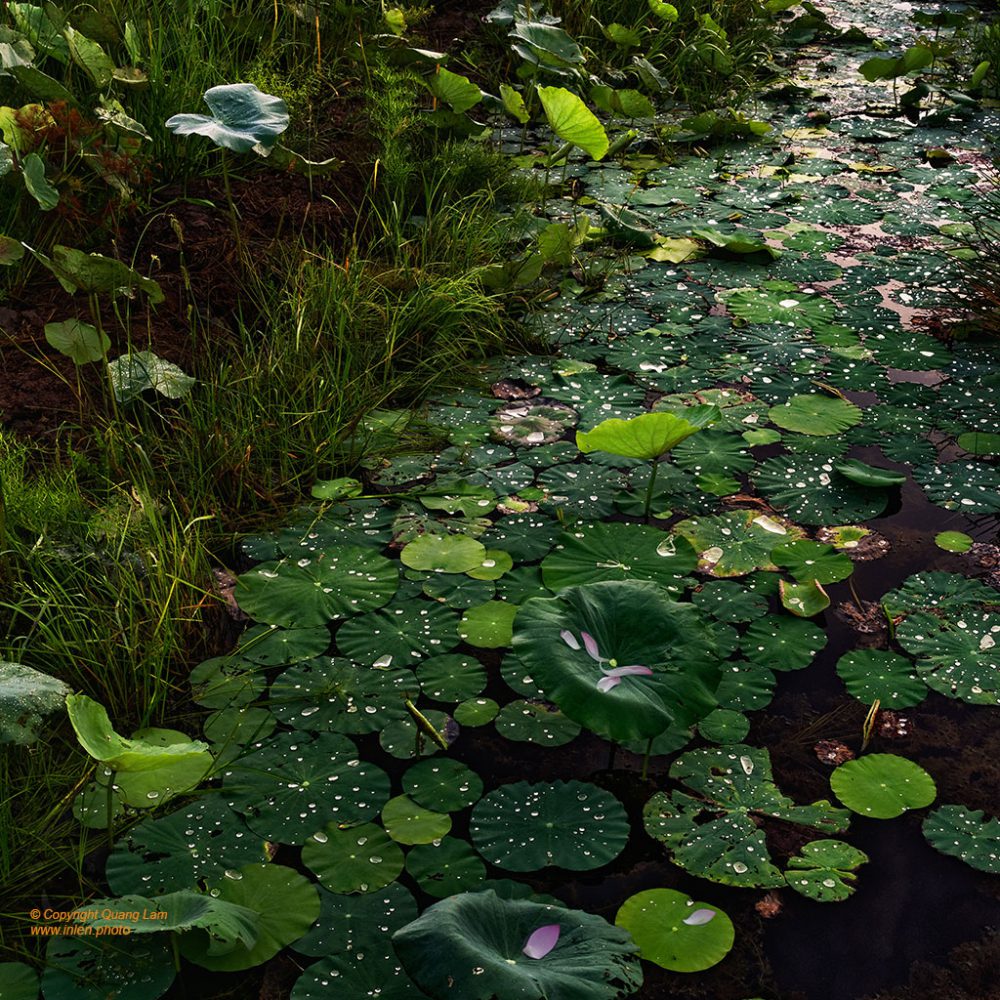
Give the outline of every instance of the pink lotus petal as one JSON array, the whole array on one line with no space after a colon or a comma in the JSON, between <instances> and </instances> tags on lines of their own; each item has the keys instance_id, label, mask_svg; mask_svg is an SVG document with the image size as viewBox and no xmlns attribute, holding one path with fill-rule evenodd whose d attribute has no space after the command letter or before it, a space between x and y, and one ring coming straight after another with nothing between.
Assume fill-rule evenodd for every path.
<instances>
[{"instance_id":1,"label":"pink lotus petal","mask_svg":"<svg viewBox=\"0 0 1000 1000\"><path fill-rule=\"evenodd\" d=\"M568 630L564 630L560 632L560 636L565 643L573 650L579 650L581 647L578 641L572 633Z\"/></svg>"},{"instance_id":2,"label":"pink lotus petal","mask_svg":"<svg viewBox=\"0 0 1000 1000\"><path fill-rule=\"evenodd\" d=\"M629 665L610 669L601 667L602 672L609 677L619 678L624 676L633 675L653 675L652 669L646 666L638 665Z\"/></svg>"},{"instance_id":3,"label":"pink lotus petal","mask_svg":"<svg viewBox=\"0 0 1000 1000\"><path fill-rule=\"evenodd\" d=\"M598 645L592 636L588 632L582 631L581 635L585 648L591 658L599 662L605 662L604 658L600 656Z\"/></svg>"},{"instance_id":4,"label":"pink lotus petal","mask_svg":"<svg viewBox=\"0 0 1000 1000\"><path fill-rule=\"evenodd\" d=\"M705 908L694 910L687 918L683 920L684 925L699 926L709 923L716 915L716 911Z\"/></svg>"},{"instance_id":5,"label":"pink lotus petal","mask_svg":"<svg viewBox=\"0 0 1000 1000\"><path fill-rule=\"evenodd\" d=\"M540 927L529 936L522 950L525 955L533 959L541 959L551 952L558 942L560 935L560 924L552 924Z\"/></svg>"},{"instance_id":6,"label":"pink lotus petal","mask_svg":"<svg viewBox=\"0 0 1000 1000\"><path fill-rule=\"evenodd\" d=\"M603 692L609 691L616 686L621 683L621 678L617 676L606 676L597 682L596 688Z\"/></svg>"}]
</instances>

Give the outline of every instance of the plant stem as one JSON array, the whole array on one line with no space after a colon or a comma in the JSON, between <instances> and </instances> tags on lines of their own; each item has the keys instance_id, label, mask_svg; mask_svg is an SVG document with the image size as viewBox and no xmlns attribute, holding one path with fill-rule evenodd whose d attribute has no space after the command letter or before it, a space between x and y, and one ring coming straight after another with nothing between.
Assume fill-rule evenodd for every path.
<instances>
[{"instance_id":1,"label":"plant stem","mask_svg":"<svg viewBox=\"0 0 1000 1000\"><path fill-rule=\"evenodd\" d=\"M653 495L658 469L658 459L652 462L651 472L646 492L644 512L644 517L648 519L650 512Z\"/></svg>"},{"instance_id":2,"label":"plant stem","mask_svg":"<svg viewBox=\"0 0 1000 1000\"><path fill-rule=\"evenodd\" d=\"M108 835L109 849L113 844L113 832L114 828L113 819L113 796L115 772L113 770L107 777L106 814Z\"/></svg>"},{"instance_id":3,"label":"plant stem","mask_svg":"<svg viewBox=\"0 0 1000 1000\"><path fill-rule=\"evenodd\" d=\"M653 742L653 738L651 736L648 740L643 762L643 766L641 776L641 780L645 781L647 778L649 761Z\"/></svg>"},{"instance_id":4,"label":"plant stem","mask_svg":"<svg viewBox=\"0 0 1000 1000\"><path fill-rule=\"evenodd\" d=\"M232 195L228 166L228 151L222 148L222 172L224 189L239 262L242 267L244 259L244 249L239 224L239 216Z\"/></svg>"}]
</instances>

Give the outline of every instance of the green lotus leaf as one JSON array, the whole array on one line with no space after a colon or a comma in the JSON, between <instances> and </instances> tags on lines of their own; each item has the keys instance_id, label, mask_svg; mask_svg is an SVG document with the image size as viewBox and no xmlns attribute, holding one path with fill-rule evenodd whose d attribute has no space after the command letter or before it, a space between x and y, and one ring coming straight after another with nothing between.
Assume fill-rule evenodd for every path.
<instances>
[{"instance_id":1,"label":"green lotus leaf","mask_svg":"<svg viewBox=\"0 0 1000 1000\"><path fill-rule=\"evenodd\" d=\"M966 552L971 548L974 543L974 539L970 536L962 532L954 531L939 532L935 537L935 544L945 551L960 553Z\"/></svg>"},{"instance_id":2,"label":"green lotus leaf","mask_svg":"<svg viewBox=\"0 0 1000 1000\"><path fill-rule=\"evenodd\" d=\"M577 526L563 535L556 547L542 562L542 577L545 587L554 592L569 586L592 583L604 580L646 580L656 582L670 589L675 588L680 577L694 569L697 559L696 555L685 539L674 537L654 528L624 523L599 523Z\"/></svg>"},{"instance_id":3,"label":"green lotus leaf","mask_svg":"<svg viewBox=\"0 0 1000 1000\"><path fill-rule=\"evenodd\" d=\"M264 690L267 680L257 665L233 653L225 656L215 657L200 663L192 670L189 676L192 692L191 697L195 703L208 708L221 709L246 705L255 700Z\"/></svg>"},{"instance_id":4,"label":"green lotus leaf","mask_svg":"<svg viewBox=\"0 0 1000 1000\"><path fill-rule=\"evenodd\" d=\"M466 765L454 759L447 758L422 761L411 766L403 776L403 788L409 798L421 807L443 813L458 811L474 804L482 795L483 783L479 776Z\"/></svg>"},{"instance_id":5,"label":"green lotus leaf","mask_svg":"<svg viewBox=\"0 0 1000 1000\"><path fill-rule=\"evenodd\" d=\"M242 83L212 87L202 95L212 112L213 117L197 114L176 114L165 122L166 128L178 135L201 135L209 138L217 145L239 152L255 151L266 156L277 141L277 137L287 129L290 121L286 103L281 98L263 93L253 84Z\"/></svg>"},{"instance_id":6,"label":"green lotus leaf","mask_svg":"<svg viewBox=\"0 0 1000 1000\"><path fill-rule=\"evenodd\" d=\"M833 463L835 471L856 483L863 486L879 488L888 488L906 483L906 478L904 474L868 465L855 459L848 459Z\"/></svg>"},{"instance_id":7,"label":"green lotus leaf","mask_svg":"<svg viewBox=\"0 0 1000 1000\"><path fill-rule=\"evenodd\" d=\"M557 706L569 718L610 739L624 741L655 736L674 722L689 726L715 707L713 692L718 680L718 662L713 652L714 643L701 615L695 608L672 601L666 591L652 583L637 581L610 581L567 588L556 598L525 601L516 619L512 649ZM616 674L629 666L637 669ZM587 649L588 637L595 650Z\"/></svg>"},{"instance_id":8,"label":"green lotus leaf","mask_svg":"<svg viewBox=\"0 0 1000 1000\"><path fill-rule=\"evenodd\" d=\"M725 233L713 228L704 227L691 230L691 236L712 248L727 253L741 255L755 254L760 253L765 254L773 260L781 256L781 251L772 247L763 240L751 237L744 232Z\"/></svg>"},{"instance_id":9,"label":"green lotus leaf","mask_svg":"<svg viewBox=\"0 0 1000 1000\"><path fill-rule=\"evenodd\" d=\"M498 732L507 739L517 742L529 742L551 747L561 746L573 740L579 735L581 728L577 723L567 718L559 709L547 703L516 700L506 704L496 717L495 724Z\"/></svg>"},{"instance_id":10,"label":"green lotus leaf","mask_svg":"<svg viewBox=\"0 0 1000 1000\"><path fill-rule=\"evenodd\" d=\"M609 143L607 134L602 124L579 97L566 88L535 86L550 127L559 138L583 149L592 159L601 160L607 152Z\"/></svg>"},{"instance_id":11,"label":"green lotus leaf","mask_svg":"<svg viewBox=\"0 0 1000 1000\"><path fill-rule=\"evenodd\" d=\"M480 892L458 894L429 907L417 920L394 933L393 944L408 973L425 993L436 1000L522 1000L527 997L545 997L549 1000L619 1000L636 992L643 982L635 944L627 931L611 925L597 915L525 899L503 899L490 889ZM538 959L523 953L529 937L540 928L557 924L560 930L556 945Z\"/></svg>"},{"instance_id":12,"label":"green lotus leaf","mask_svg":"<svg viewBox=\"0 0 1000 1000\"><path fill-rule=\"evenodd\" d=\"M313 732L329 731L341 733L361 734L381 730L388 722L406 715L404 699L415 693L417 684L411 671L390 667L381 668L360 666L341 658L321 657L294 665L277 677L270 687L268 706L279 721L295 729Z\"/></svg>"},{"instance_id":13,"label":"green lotus leaf","mask_svg":"<svg viewBox=\"0 0 1000 1000\"><path fill-rule=\"evenodd\" d=\"M400 553L400 559L403 564L411 568L439 573L464 573L478 568L486 557L486 548L478 541L464 534L446 535L424 534L410 541Z\"/></svg>"},{"instance_id":14,"label":"green lotus leaf","mask_svg":"<svg viewBox=\"0 0 1000 1000\"><path fill-rule=\"evenodd\" d=\"M739 744L721 748L690 751L674 761L669 774L699 796L695 798L683 792L657 793L646 804L643 815L647 833L666 844L674 862L687 871L710 880L738 886L784 886L784 877L770 860L764 830L753 820L771 817L828 832L838 832L847 828L850 813L823 800L808 806L798 806L780 792L773 779L768 751Z\"/></svg>"},{"instance_id":15,"label":"green lotus leaf","mask_svg":"<svg viewBox=\"0 0 1000 1000\"><path fill-rule=\"evenodd\" d=\"M972 810L960 805L943 805L929 814L923 824L923 833L928 842L940 852L958 858L975 869L993 874L1000 873L1000 820L995 818L987 820L982 810Z\"/></svg>"},{"instance_id":16,"label":"green lotus leaf","mask_svg":"<svg viewBox=\"0 0 1000 1000\"><path fill-rule=\"evenodd\" d=\"M106 875L110 888L117 893L156 894L178 890L203 881L216 881L228 870L237 870L250 863L267 861L264 839L253 834L217 794L201 796L190 804L168 815L148 818L128 831L108 857ZM194 840L188 830L199 831Z\"/></svg>"},{"instance_id":17,"label":"green lotus leaf","mask_svg":"<svg viewBox=\"0 0 1000 1000\"><path fill-rule=\"evenodd\" d=\"M466 575L448 574L429 576L422 584L423 594L450 608L464 610L472 606L487 602L496 596L496 587L491 580L479 580Z\"/></svg>"},{"instance_id":18,"label":"green lotus leaf","mask_svg":"<svg viewBox=\"0 0 1000 1000\"><path fill-rule=\"evenodd\" d=\"M707 582L692 594L692 603L719 621L730 623L749 622L767 613L768 605L766 597L750 591L733 581L720 580Z\"/></svg>"},{"instance_id":19,"label":"green lotus leaf","mask_svg":"<svg viewBox=\"0 0 1000 1000\"><path fill-rule=\"evenodd\" d=\"M371 763L359 761L356 747L347 737L326 733L313 736L301 733L281 733L266 740L250 753L235 762L224 772L223 790L230 805L245 817L248 826L261 836L278 843L300 844L329 818L345 824L371 819L389 798L389 778L383 771Z\"/></svg>"},{"instance_id":20,"label":"green lotus leaf","mask_svg":"<svg viewBox=\"0 0 1000 1000\"><path fill-rule=\"evenodd\" d=\"M155 1000L168 991L177 973L168 935L130 935L126 937L61 936L50 938L46 951L46 965L41 979L43 995L47 1000L106 1000L110 996L120 1000Z\"/></svg>"},{"instance_id":21,"label":"green lotus leaf","mask_svg":"<svg viewBox=\"0 0 1000 1000\"><path fill-rule=\"evenodd\" d=\"M698 568L717 577L731 577L744 575L756 569L777 570L771 555L776 546L802 537L804 532L788 522L747 510L739 510L713 516L691 518L677 523L674 527L675 532L689 541L699 555Z\"/></svg>"},{"instance_id":22,"label":"green lotus leaf","mask_svg":"<svg viewBox=\"0 0 1000 1000\"><path fill-rule=\"evenodd\" d=\"M390 755L399 759L407 759L423 756L431 756L441 751L442 747L420 727L410 714L387 725L379 735L380 746ZM421 709L420 713L424 718L445 740L450 745L459 736L459 728L446 713L429 709Z\"/></svg>"},{"instance_id":23,"label":"green lotus leaf","mask_svg":"<svg viewBox=\"0 0 1000 1000\"><path fill-rule=\"evenodd\" d=\"M341 652L355 661L379 667L412 665L423 658L450 651L458 642L456 628L457 616L453 611L436 603L404 599L401 595L397 600L382 609L349 619L338 629L336 643Z\"/></svg>"},{"instance_id":24,"label":"green lotus leaf","mask_svg":"<svg viewBox=\"0 0 1000 1000\"><path fill-rule=\"evenodd\" d=\"M843 399L814 393L806 395L795 395L782 405L773 407L768 414L770 421L783 429L813 436L823 436L840 434L862 421L861 412L857 406Z\"/></svg>"},{"instance_id":25,"label":"green lotus leaf","mask_svg":"<svg viewBox=\"0 0 1000 1000\"><path fill-rule=\"evenodd\" d=\"M559 403L534 403L526 401L515 401L498 410L490 420L491 436L501 443L530 447L548 444L559 441L568 428L576 424L578 416L576 411L570 407Z\"/></svg>"},{"instance_id":26,"label":"green lotus leaf","mask_svg":"<svg viewBox=\"0 0 1000 1000\"><path fill-rule=\"evenodd\" d=\"M869 754L846 762L835 769L830 778L831 788L843 804L856 813L870 818L892 819L911 809L921 808L931 804L936 796L936 786L930 775L913 761L893 754Z\"/></svg>"},{"instance_id":27,"label":"green lotus leaf","mask_svg":"<svg viewBox=\"0 0 1000 1000\"><path fill-rule=\"evenodd\" d=\"M304 844L302 850L302 863L315 873L322 886L334 893L375 892L392 883L403 869L403 852L382 827L369 823L342 828L335 822L314 833Z\"/></svg>"},{"instance_id":28,"label":"green lotus leaf","mask_svg":"<svg viewBox=\"0 0 1000 1000\"><path fill-rule=\"evenodd\" d=\"M240 575L234 595L242 610L259 621L291 628L324 625L331 621L379 608L387 603L398 589L398 569L394 563L370 549L344 545L325 552L316 558L264 563Z\"/></svg>"},{"instance_id":29,"label":"green lotus leaf","mask_svg":"<svg viewBox=\"0 0 1000 1000\"><path fill-rule=\"evenodd\" d=\"M982 605L996 603L997 591L982 582L960 574L941 572L926 572L916 574L906 579L901 586L884 595L882 602L888 615L894 618L920 611L932 613L942 618L957 619L974 610L982 610Z\"/></svg>"},{"instance_id":30,"label":"green lotus leaf","mask_svg":"<svg viewBox=\"0 0 1000 1000\"><path fill-rule=\"evenodd\" d=\"M602 451L623 457L649 460L658 459L686 438L700 430L711 421L711 414L696 424L666 411L643 414L628 420L613 418L602 422L588 432L577 432L576 440L579 448L583 453Z\"/></svg>"},{"instance_id":31,"label":"green lotus leaf","mask_svg":"<svg viewBox=\"0 0 1000 1000\"><path fill-rule=\"evenodd\" d=\"M749 660L779 671L791 671L807 667L828 642L825 632L813 623L781 615L763 617L752 623L740 642L741 653Z\"/></svg>"},{"instance_id":32,"label":"green lotus leaf","mask_svg":"<svg viewBox=\"0 0 1000 1000\"><path fill-rule=\"evenodd\" d=\"M929 687L941 694L973 704L1000 705L1000 613L965 610L957 610L944 615L919 612L909 615L896 629L897 640L904 649L917 657L917 671Z\"/></svg>"},{"instance_id":33,"label":"green lotus leaf","mask_svg":"<svg viewBox=\"0 0 1000 1000\"><path fill-rule=\"evenodd\" d=\"M459 725L474 727L485 725L494 719L499 711L499 705L490 698L475 698L463 702L456 707L453 714L454 719Z\"/></svg>"},{"instance_id":34,"label":"green lotus leaf","mask_svg":"<svg viewBox=\"0 0 1000 1000\"><path fill-rule=\"evenodd\" d=\"M837 664L837 672L843 680L850 694L869 705L879 701L882 707L891 709L911 707L923 701L927 694L927 685L915 672L909 660L895 653L882 650L854 650L841 657Z\"/></svg>"},{"instance_id":35,"label":"green lotus leaf","mask_svg":"<svg viewBox=\"0 0 1000 1000\"><path fill-rule=\"evenodd\" d=\"M960 434L956 441L961 449L969 453L979 455L995 455L1000 454L1000 434L975 431Z\"/></svg>"},{"instance_id":36,"label":"green lotus leaf","mask_svg":"<svg viewBox=\"0 0 1000 1000\"><path fill-rule=\"evenodd\" d=\"M653 889L640 892L628 898L618 910L615 923L629 932L639 947L642 958L674 972L699 972L718 964L731 950L735 937L735 930L729 916L716 907L692 900L687 894L670 889Z\"/></svg>"},{"instance_id":37,"label":"green lotus leaf","mask_svg":"<svg viewBox=\"0 0 1000 1000\"><path fill-rule=\"evenodd\" d=\"M750 728L750 722L742 713L728 709L719 708L712 712L698 723L698 732L705 739L716 744L728 744L741 743L746 737Z\"/></svg>"},{"instance_id":38,"label":"green lotus leaf","mask_svg":"<svg viewBox=\"0 0 1000 1000\"><path fill-rule=\"evenodd\" d=\"M320 914L313 926L306 935L292 943L292 947L300 954L313 957L321 957L367 951L385 945L392 951L389 939L393 932L417 917L418 909L411 891L395 881L374 892L348 895L332 893L319 887Z\"/></svg>"},{"instance_id":39,"label":"green lotus leaf","mask_svg":"<svg viewBox=\"0 0 1000 1000\"><path fill-rule=\"evenodd\" d=\"M8 1000L37 1000L39 991L39 976L37 972L25 963L17 962L5 962L0 964L0 994Z\"/></svg>"},{"instance_id":40,"label":"green lotus leaf","mask_svg":"<svg viewBox=\"0 0 1000 1000\"><path fill-rule=\"evenodd\" d=\"M442 66L438 65L434 74L427 78L426 82L429 90L436 98L446 103L454 112L461 114L469 110L482 100L483 92L466 77L448 70Z\"/></svg>"},{"instance_id":41,"label":"green lotus leaf","mask_svg":"<svg viewBox=\"0 0 1000 1000\"><path fill-rule=\"evenodd\" d=\"M724 302L728 311L734 316L749 323L778 323L792 327L821 330L833 323L836 317L836 307L833 302L816 293L804 293L793 290L789 291L786 283L777 288L769 288L766 282L764 288L738 288L720 293L718 297Z\"/></svg>"},{"instance_id":42,"label":"green lotus leaf","mask_svg":"<svg viewBox=\"0 0 1000 1000\"><path fill-rule=\"evenodd\" d=\"M228 873L210 888L211 895L223 901L245 907L258 914L256 940L252 947L239 947L221 954L215 953L211 936L204 930L189 931L177 937L180 953L191 962L213 971L237 972L264 963L285 947L303 936L319 915L320 904L316 887L298 872L284 866L268 863L246 866L238 871Z\"/></svg>"},{"instance_id":43,"label":"green lotus leaf","mask_svg":"<svg viewBox=\"0 0 1000 1000\"><path fill-rule=\"evenodd\" d=\"M479 565L467 572L468 576L478 581L490 581L497 580L513 568L514 562L512 557L508 552L497 549L491 549L486 551Z\"/></svg>"},{"instance_id":44,"label":"green lotus leaf","mask_svg":"<svg viewBox=\"0 0 1000 1000\"><path fill-rule=\"evenodd\" d=\"M72 690L68 685L54 677L24 665L0 660L0 744L9 743L29 745L37 740L48 715L63 708Z\"/></svg>"},{"instance_id":45,"label":"green lotus leaf","mask_svg":"<svg viewBox=\"0 0 1000 1000\"><path fill-rule=\"evenodd\" d=\"M518 607L504 601L491 601L468 609L458 624L458 637L475 647L491 649L505 647L511 644L513 622L518 612Z\"/></svg>"},{"instance_id":46,"label":"green lotus leaf","mask_svg":"<svg viewBox=\"0 0 1000 1000\"><path fill-rule=\"evenodd\" d=\"M816 840L804 845L799 856L790 858L785 876L789 886L802 895L819 902L840 901L848 898L854 892L855 870L870 859L866 854L841 841L833 840Z\"/></svg>"},{"instance_id":47,"label":"green lotus leaf","mask_svg":"<svg viewBox=\"0 0 1000 1000\"><path fill-rule=\"evenodd\" d=\"M805 583L790 583L782 579L779 584L779 589L782 606L787 610L798 617L809 618L819 614L831 605L830 598L820 584L816 580L811 580Z\"/></svg>"},{"instance_id":48,"label":"green lotus leaf","mask_svg":"<svg viewBox=\"0 0 1000 1000\"><path fill-rule=\"evenodd\" d=\"M295 663L319 656L330 646L330 634L326 626L300 629L282 629L275 626L257 626L247 630L241 637L234 653L256 664L266 667L272 667Z\"/></svg>"},{"instance_id":49,"label":"green lotus leaf","mask_svg":"<svg viewBox=\"0 0 1000 1000\"><path fill-rule=\"evenodd\" d=\"M775 564L788 570L797 581L802 582L814 581L822 585L841 581L846 579L853 573L854 565L850 558L837 552L833 546L806 540L781 543L772 550L771 557Z\"/></svg>"},{"instance_id":50,"label":"green lotus leaf","mask_svg":"<svg viewBox=\"0 0 1000 1000\"><path fill-rule=\"evenodd\" d=\"M381 818L386 831L394 841L405 845L426 844L439 840L449 832L452 822L449 815L426 809L420 806L406 795L399 795L389 800L382 809Z\"/></svg>"},{"instance_id":51,"label":"green lotus leaf","mask_svg":"<svg viewBox=\"0 0 1000 1000\"><path fill-rule=\"evenodd\" d=\"M108 374L117 402L128 403L140 398L146 390L153 390L169 399L179 399L189 394L197 380L185 374L180 367L150 352L136 352L124 355L108 363Z\"/></svg>"},{"instance_id":52,"label":"green lotus leaf","mask_svg":"<svg viewBox=\"0 0 1000 1000\"><path fill-rule=\"evenodd\" d=\"M587 871L607 864L620 854L628 840L630 827L624 808L615 796L594 785L577 781L534 784L524 781L500 786L485 796L473 807L469 829L474 846L489 863L511 871L534 871L553 866L575 871Z\"/></svg>"},{"instance_id":53,"label":"green lotus leaf","mask_svg":"<svg viewBox=\"0 0 1000 1000\"><path fill-rule=\"evenodd\" d=\"M749 471L755 464L755 459L745 450L743 438L738 434L726 430L707 430L680 443L673 451L673 460L681 468L701 474L730 474Z\"/></svg>"},{"instance_id":54,"label":"green lotus leaf","mask_svg":"<svg viewBox=\"0 0 1000 1000\"><path fill-rule=\"evenodd\" d=\"M421 662L416 669L416 677L424 694L428 697L440 702L457 702L466 700L480 693L486 685L486 671L479 661L469 656L458 654L447 654L439 656L435 656Z\"/></svg>"},{"instance_id":55,"label":"green lotus leaf","mask_svg":"<svg viewBox=\"0 0 1000 1000\"><path fill-rule=\"evenodd\" d=\"M137 771L121 771L114 773L110 767L98 769L98 785L104 785L112 778L117 792L124 804L136 808L153 808L161 805L170 799L197 786L207 775L213 766L213 758L207 749L198 754L184 754L180 759L165 761L158 766ZM152 728L135 731L131 740L153 747L191 746L186 734L173 730Z\"/></svg>"},{"instance_id":56,"label":"green lotus leaf","mask_svg":"<svg viewBox=\"0 0 1000 1000\"><path fill-rule=\"evenodd\" d=\"M442 840L418 845L408 852L406 860L406 869L425 893L436 898L442 898L464 891L473 891L485 880L486 868L481 859L467 842L451 837L446 837Z\"/></svg>"},{"instance_id":57,"label":"green lotus leaf","mask_svg":"<svg viewBox=\"0 0 1000 1000\"><path fill-rule=\"evenodd\" d=\"M104 358L111 345L111 339L92 325L76 319L71 319L62 322L46 324L44 330L46 341L59 352L71 358L76 365L99 361Z\"/></svg>"}]
</instances>

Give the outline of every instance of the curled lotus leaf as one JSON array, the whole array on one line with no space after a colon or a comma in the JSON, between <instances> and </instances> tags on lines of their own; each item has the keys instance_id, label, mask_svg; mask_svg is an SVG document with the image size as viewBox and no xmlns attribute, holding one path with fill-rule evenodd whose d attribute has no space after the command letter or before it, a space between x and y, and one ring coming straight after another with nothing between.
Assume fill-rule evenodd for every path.
<instances>
[{"instance_id":1,"label":"curled lotus leaf","mask_svg":"<svg viewBox=\"0 0 1000 1000\"><path fill-rule=\"evenodd\" d=\"M255 151L266 157L279 137L288 127L290 119L285 101L278 97L261 92L255 85L248 83L215 86L205 92L204 99L212 112L212 117L199 114L177 114L168 119L165 124L168 129L178 135L201 135L210 139L217 145L239 152Z\"/></svg>"}]
</instances>

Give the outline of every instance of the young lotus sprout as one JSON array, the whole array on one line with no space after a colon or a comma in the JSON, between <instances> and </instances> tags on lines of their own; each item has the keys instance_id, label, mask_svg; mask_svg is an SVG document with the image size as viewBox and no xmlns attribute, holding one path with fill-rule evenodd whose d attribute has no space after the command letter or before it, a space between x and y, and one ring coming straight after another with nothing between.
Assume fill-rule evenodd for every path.
<instances>
[{"instance_id":1,"label":"young lotus sprout","mask_svg":"<svg viewBox=\"0 0 1000 1000\"><path fill-rule=\"evenodd\" d=\"M601 657L596 641L588 632L582 631L580 635L583 642L583 647L591 658L601 664L606 663L610 664L610 669L601 667L601 671L605 676L597 681L596 687L603 692L609 691L622 682L622 677L632 675L653 675L653 670L646 666L638 665L618 666L616 659ZM562 630L559 635L571 649L577 650L581 649L580 641L568 630Z\"/></svg>"}]
</instances>

